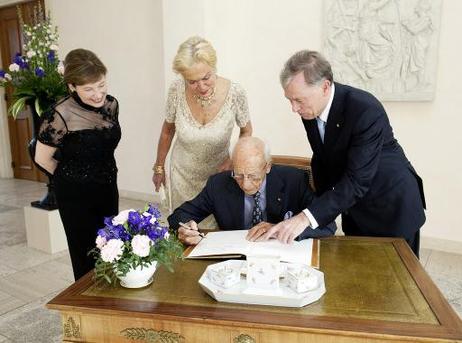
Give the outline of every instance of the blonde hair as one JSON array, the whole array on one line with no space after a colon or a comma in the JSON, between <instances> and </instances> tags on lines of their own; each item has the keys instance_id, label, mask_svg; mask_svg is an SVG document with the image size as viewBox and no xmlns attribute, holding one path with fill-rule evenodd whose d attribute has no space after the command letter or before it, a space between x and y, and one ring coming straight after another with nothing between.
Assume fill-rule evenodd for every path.
<instances>
[{"instance_id":1,"label":"blonde hair","mask_svg":"<svg viewBox=\"0 0 462 343\"><path fill-rule=\"evenodd\" d=\"M173 69L175 72L183 75L185 72L195 64L201 62L206 64L216 70L216 65L217 61L216 52L212 45L208 41L201 37L197 36L194 36L189 38L179 46L177 53L173 61Z\"/></svg>"}]
</instances>

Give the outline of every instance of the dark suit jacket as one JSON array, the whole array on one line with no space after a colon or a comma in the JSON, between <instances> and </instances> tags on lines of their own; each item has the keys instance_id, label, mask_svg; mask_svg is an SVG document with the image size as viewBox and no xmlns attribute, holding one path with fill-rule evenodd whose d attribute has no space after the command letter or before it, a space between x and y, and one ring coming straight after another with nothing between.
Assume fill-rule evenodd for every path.
<instances>
[{"instance_id":1,"label":"dark suit jacket","mask_svg":"<svg viewBox=\"0 0 462 343\"><path fill-rule=\"evenodd\" d=\"M313 152L311 163L314 181L319 198L314 199L308 208L321 226L329 222L341 213L349 217L344 231L348 234L411 237L425 222L425 202L422 181L406 157L403 150L395 138L386 113L380 102L372 95L364 91L335 82L335 93L326 126L324 145L318 132L316 120L302 120ZM351 227L352 222L356 224L356 228Z\"/></svg>"},{"instance_id":2,"label":"dark suit jacket","mask_svg":"<svg viewBox=\"0 0 462 343\"><path fill-rule=\"evenodd\" d=\"M198 222L213 214L221 230L229 230L244 229L244 193L228 171L211 176L203 190L192 200L184 203L167 218L171 228L177 230L180 222L187 222L191 220ZM292 167L272 166L270 173L266 177L266 207L267 221L271 223L277 223L283 220L286 213L290 211L295 215L302 211L312 201L314 196L309 187L307 174L301 170ZM326 226L322 226L316 229L307 228L298 238L318 237L329 236L335 233L335 222Z\"/></svg>"}]
</instances>

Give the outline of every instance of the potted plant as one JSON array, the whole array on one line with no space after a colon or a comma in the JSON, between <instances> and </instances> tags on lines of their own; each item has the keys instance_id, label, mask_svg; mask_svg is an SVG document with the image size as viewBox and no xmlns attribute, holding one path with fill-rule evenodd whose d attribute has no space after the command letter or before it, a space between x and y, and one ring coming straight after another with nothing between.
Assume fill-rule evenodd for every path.
<instances>
[{"instance_id":1,"label":"potted plant","mask_svg":"<svg viewBox=\"0 0 462 343\"><path fill-rule=\"evenodd\" d=\"M38 10L34 11L34 20L32 25L25 24L20 11L18 11L23 37L23 52L18 52L9 66L8 71L0 70L0 87L13 87L13 103L9 109L9 113L16 118L19 113L23 110L28 103L32 104L36 115L39 117L58 100L68 94L66 85L63 80L64 67L58 58L58 44L57 46L58 35L57 26L53 27L51 23L50 16L46 17L43 14L40 5Z\"/></svg>"},{"instance_id":2,"label":"potted plant","mask_svg":"<svg viewBox=\"0 0 462 343\"><path fill-rule=\"evenodd\" d=\"M41 115L60 99L68 94L63 78L64 68L58 57L58 34L57 27L52 27L50 16L44 17L40 4L37 9L34 9L33 21L31 25L25 24L18 7L18 15L22 29L23 41L22 53L18 52L9 66L8 71L0 70L0 87L12 87L12 104L7 111L15 118L29 106L32 112L33 130L33 138L28 147L33 160L35 153L35 139L41 123ZM32 202L30 205L44 209L52 210L57 208L54 192L52 176L39 166L37 167L49 177L48 192L41 200Z\"/></svg>"},{"instance_id":3,"label":"potted plant","mask_svg":"<svg viewBox=\"0 0 462 343\"><path fill-rule=\"evenodd\" d=\"M96 258L95 269L96 279L103 279L110 283L114 284L116 279L119 278L122 286L130 288L135 288L147 286L152 282L154 272L159 264L165 266L169 271L173 271L173 263L182 257L183 247L175 235L169 233L167 227L161 225L159 221L161 214L157 207L148 203L143 210L136 210L131 209L122 211L116 216L104 218L105 227L99 230L96 239L96 247L88 253Z\"/></svg>"}]
</instances>

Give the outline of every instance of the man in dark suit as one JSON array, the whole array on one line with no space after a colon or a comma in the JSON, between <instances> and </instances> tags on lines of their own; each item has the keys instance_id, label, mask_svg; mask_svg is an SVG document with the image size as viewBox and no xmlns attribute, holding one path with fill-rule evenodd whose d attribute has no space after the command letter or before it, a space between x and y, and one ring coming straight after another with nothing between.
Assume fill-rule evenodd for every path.
<instances>
[{"instance_id":1,"label":"man in dark suit","mask_svg":"<svg viewBox=\"0 0 462 343\"><path fill-rule=\"evenodd\" d=\"M260 139L253 137L244 137L239 140L235 147L232 156L234 172L227 171L211 176L203 190L193 199L184 203L167 218L171 228L178 231L178 238L185 244L197 244L201 238L196 224L211 214L213 214L221 230L231 230L244 229L249 230L248 239L259 236L268 230L275 224L301 211L312 202L314 196L309 187L308 176L304 171L292 167L272 166L270 153L268 148ZM335 223L313 229L307 226L297 234L296 239L329 236L335 233ZM181 222L186 223L186 227L180 226Z\"/></svg>"},{"instance_id":2,"label":"man in dark suit","mask_svg":"<svg viewBox=\"0 0 462 343\"><path fill-rule=\"evenodd\" d=\"M417 257L419 252L419 230L425 221L425 203L422 181L406 157L403 150L395 138L386 113L380 102L371 94L361 90L334 82L330 64L318 52L305 50L294 54L286 63L281 73L281 81L286 97L291 102L292 110L301 116L313 153L311 162L316 191L319 196L300 214L275 226L256 240L264 240L274 236L283 241L289 241L308 225L315 227L326 224L342 213L342 228L346 235L404 237Z\"/></svg>"}]
</instances>

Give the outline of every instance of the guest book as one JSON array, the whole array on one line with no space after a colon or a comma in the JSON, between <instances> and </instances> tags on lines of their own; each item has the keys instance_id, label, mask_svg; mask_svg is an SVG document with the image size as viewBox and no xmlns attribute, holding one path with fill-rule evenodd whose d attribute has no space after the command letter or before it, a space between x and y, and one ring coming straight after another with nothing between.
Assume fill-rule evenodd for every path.
<instances>
[{"instance_id":1,"label":"guest book","mask_svg":"<svg viewBox=\"0 0 462 343\"><path fill-rule=\"evenodd\" d=\"M247 230L227 230L223 231L210 232L195 246L189 247L185 252L185 257L190 259L199 258L222 259L234 258L245 255L253 255L278 256L281 262L297 263L311 266L319 268L319 240L307 239L300 241L295 241L289 244L285 244L273 239L262 242L251 242L246 239Z\"/></svg>"}]
</instances>

